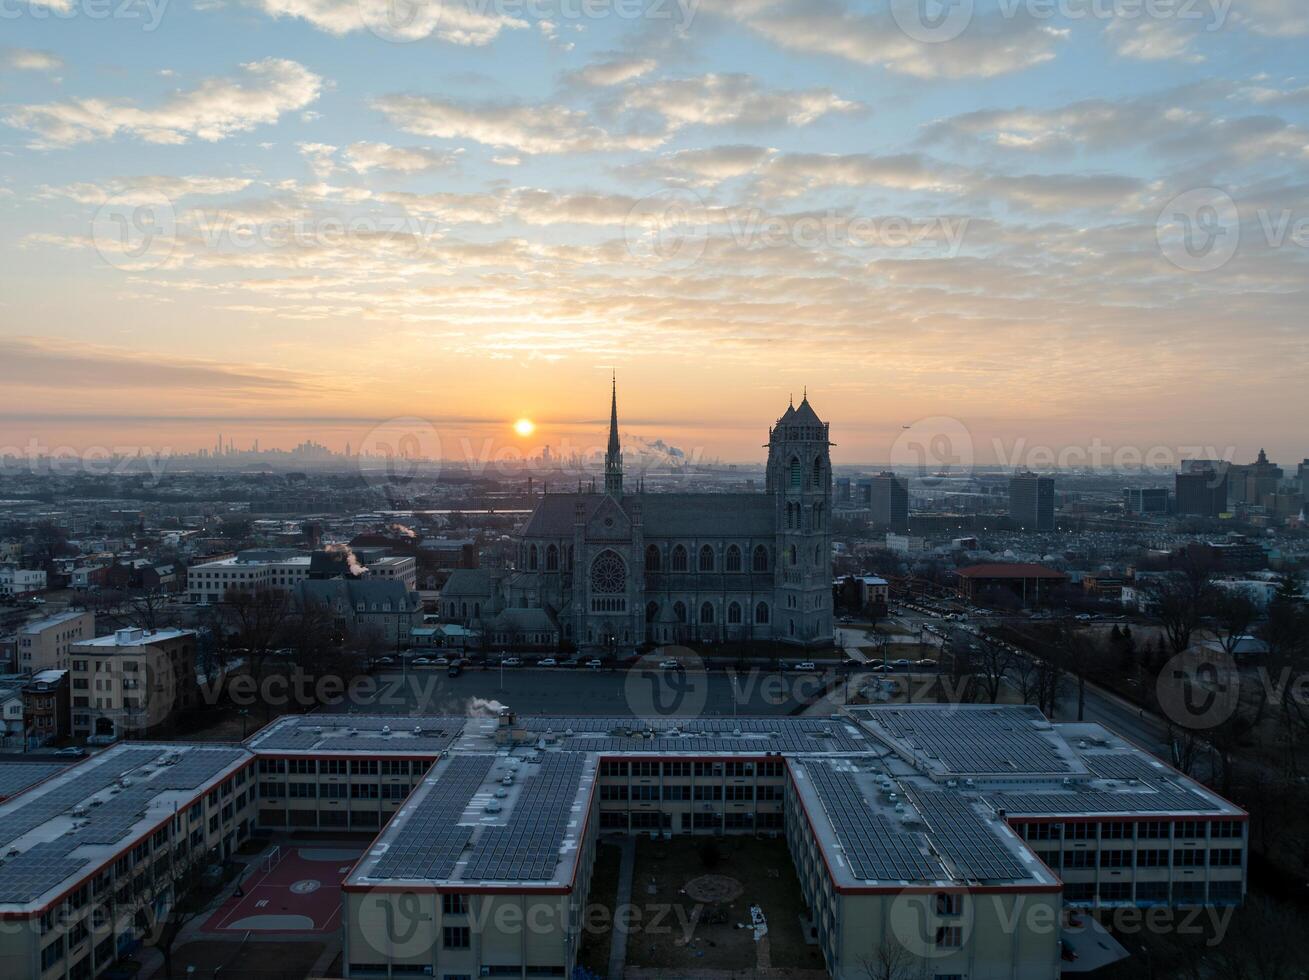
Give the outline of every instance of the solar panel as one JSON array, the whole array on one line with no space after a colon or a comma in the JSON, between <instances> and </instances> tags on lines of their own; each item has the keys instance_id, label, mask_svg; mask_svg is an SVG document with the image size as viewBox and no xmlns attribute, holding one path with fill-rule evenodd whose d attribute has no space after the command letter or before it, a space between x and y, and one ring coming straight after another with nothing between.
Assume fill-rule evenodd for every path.
<instances>
[{"instance_id":1,"label":"solar panel","mask_svg":"<svg viewBox=\"0 0 1309 980\"><path fill-rule=\"evenodd\" d=\"M909 749L941 770L962 775L973 774L1058 775L1074 772L1071 762L1060 753L1056 740L1040 727L1049 725L1037 709L1029 707L958 707L945 709L933 706L916 708L881 708L859 709L858 714L879 725L892 737L904 743Z\"/></svg>"},{"instance_id":2,"label":"solar panel","mask_svg":"<svg viewBox=\"0 0 1309 980\"><path fill-rule=\"evenodd\" d=\"M944 792L924 792L911 795L911 800L927 822L931 838L939 853L943 855L953 871L952 877L975 881L1009 881L1027 878L1030 873L998 836L998 830L990 825L968 800L956 794Z\"/></svg>"},{"instance_id":3,"label":"solar panel","mask_svg":"<svg viewBox=\"0 0 1309 980\"><path fill-rule=\"evenodd\" d=\"M543 757L539 766L524 780L521 791L506 825L483 829L474 846L474 854L463 874L464 881L548 881L553 877L584 768L584 757L574 753L555 753Z\"/></svg>"},{"instance_id":4,"label":"solar panel","mask_svg":"<svg viewBox=\"0 0 1309 980\"><path fill-rule=\"evenodd\" d=\"M874 812L862 795L852 773L835 770L827 764L814 762L805 766L807 772L847 859L854 877L861 880L904 882L947 879L951 876L942 864L926 852L924 836L906 831Z\"/></svg>"},{"instance_id":5,"label":"solar panel","mask_svg":"<svg viewBox=\"0 0 1309 980\"><path fill-rule=\"evenodd\" d=\"M441 880L450 878L459 859L471 838L472 828L459 826L458 822L473 796L484 783L494 758L489 755L466 755L454 758L427 793L405 817L383 855L369 871L367 877L425 880Z\"/></svg>"}]
</instances>

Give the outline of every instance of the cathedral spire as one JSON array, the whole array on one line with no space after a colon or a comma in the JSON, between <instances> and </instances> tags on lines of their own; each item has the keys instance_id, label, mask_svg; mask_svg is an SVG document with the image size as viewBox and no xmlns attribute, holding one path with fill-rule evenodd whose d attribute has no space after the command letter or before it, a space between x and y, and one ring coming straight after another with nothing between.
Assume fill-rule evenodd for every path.
<instances>
[{"instance_id":1,"label":"cathedral spire","mask_svg":"<svg viewBox=\"0 0 1309 980\"><path fill-rule=\"evenodd\" d=\"M610 428L605 463L605 492L617 496L621 496L623 479L622 470L622 454L618 431L616 396L616 372L612 379Z\"/></svg>"}]
</instances>

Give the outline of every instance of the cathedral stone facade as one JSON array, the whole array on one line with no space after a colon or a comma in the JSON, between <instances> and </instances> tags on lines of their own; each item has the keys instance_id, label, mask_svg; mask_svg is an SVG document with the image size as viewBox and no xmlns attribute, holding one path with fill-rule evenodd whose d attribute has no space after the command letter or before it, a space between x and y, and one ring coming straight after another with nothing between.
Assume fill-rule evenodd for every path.
<instances>
[{"instance_id":1,"label":"cathedral stone facade","mask_svg":"<svg viewBox=\"0 0 1309 980\"><path fill-rule=\"evenodd\" d=\"M765 491L745 493L650 493L625 489L614 389L603 491L545 494L536 505L517 543L517 569L499 575L485 570L454 574L443 593L443 612L484 631L488 645L574 646L585 652L623 652L644 643L706 643L749 640L781 641L802 647L830 645L833 636L831 550L832 484L828 428L805 398L799 406L792 405L770 430Z\"/></svg>"}]
</instances>

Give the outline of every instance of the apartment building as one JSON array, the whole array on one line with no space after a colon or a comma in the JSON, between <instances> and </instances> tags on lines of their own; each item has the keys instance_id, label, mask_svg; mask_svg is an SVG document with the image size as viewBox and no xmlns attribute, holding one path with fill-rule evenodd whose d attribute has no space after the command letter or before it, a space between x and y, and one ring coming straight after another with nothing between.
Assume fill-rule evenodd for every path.
<instances>
[{"instance_id":1,"label":"apartment building","mask_svg":"<svg viewBox=\"0 0 1309 980\"><path fill-rule=\"evenodd\" d=\"M69 610L28 623L17 630L17 669L24 672L51 669L69 669L72 644L95 637L95 616L91 610Z\"/></svg>"},{"instance_id":2,"label":"apartment building","mask_svg":"<svg viewBox=\"0 0 1309 980\"><path fill-rule=\"evenodd\" d=\"M47 586L47 573L42 570L23 569L12 565L0 566L0 598L11 598L34 594L44 591Z\"/></svg>"},{"instance_id":3,"label":"apartment building","mask_svg":"<svg viewBox=\"0 0 1309 980\"><path fill-rule=\"evenodd\" d=\"M149 732L196 704L195 633L189 630L147 630L131 628L71 645L69 677L73 734L106 741Z\"/></svg>"},{"instance_id":4,"label":"apartment building","mask_svg":"<svg viewBox=\"0 0 1309 980\"><path fill-rule=\"evenodd\" d=\"M236 555L192 566L187 573L186 591L191 602L202 605L222 603L229 590L248 591L271 589L291 593L303 582L319 578L337 577L350 571L351 567L344 552L323 552L307 553L275 549L256 549L241 552ZM381 556L358 566L356 571L370 581L397 582L408 592L415 591L417 584L417 563L415 558L407 556Z\"/></svg>"},{"instance_id":5,"label":"apartment building","mask_svg":"<svg viewBox=\"0 0 1309 980\"><path fill-rule=\"evenodd\" d=\"M174 881L194 862L212 863L229 855L251 832L254 806L253 757L239 746L131 744L117 745L79 764L54 774L0 804L0 844L7 855L0 869L0 913L7 925L0 933L0 976L55 980L88 980L103 973L148 931L153 916L170 901Z\"/></svg>"}]
</instances>

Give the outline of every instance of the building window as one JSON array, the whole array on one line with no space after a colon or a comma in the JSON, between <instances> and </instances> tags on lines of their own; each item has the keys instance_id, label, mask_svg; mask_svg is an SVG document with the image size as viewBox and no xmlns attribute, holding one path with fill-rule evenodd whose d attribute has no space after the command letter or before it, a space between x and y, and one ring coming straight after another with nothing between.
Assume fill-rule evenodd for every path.
<instances>
[{"instance_id":1,"label":"building window","mask_svg":"<svg viewBox=\"0 0 1309 980\"><path fill-rule=\"evenodd\" d=\"M714 571L715 563L713 550L711 546L706 544L700 548L698 566L700 572L710 572Z\"/></svg>"},{"instance_id":2,"label":"building window","mask_svg":"<svg viewBox=\"0 0 1309 980\"><path fill-rule=\"evenodd\" d=\"M624 592L626 587L626 568L620 557L612 551L606 550L599 555L592 564L591 573L591 588L594 593L615 594Z\"/></svg>"},{"instance_id":3,"label":"building window","mask_svg":"<svg viewBox=\"0 0 1309 980\"><path fill-rule=\"evenodd\" d=\"M645 570L648 572L659 572L661 569L661 557L658 547L652 544L647 547L645 554Z\"/></svg>"},{"instance_id":4,"label":"building window","mask_svg":"<svg viewBox=\"0 0 1309 980\"><path fill-rule=\"evenodd\" d=\"M770 611L768 605L762 601L757 604L755 611L755 624L768 624L770 621Z\"/></svg>"},{"instance_id":5,"label":"building window","mask_svg":"<svg viewBox=\"0 0 1309 980\"><path fill-rule=\"evenodd\" d=\"M442 895L442 911L444 915L468 915L469 905L467 894L450 893Z\"/></svg>"},{"instance_id":6,"label":"building window","mask_svg":"<svg viewBox=\"0 0 1309 980\"><path fill-rule=\"evenodd\" d=\"M546 571L551 572L558 571L559 563L559 555L557 547L553 544L548 546L546 552L545 567Z\"/></svg>"},{"instance_id":7,"label":"building window","mask_svg":"<svg viewBox=\"0 0 1309 980\"><path fill-rule=\"evenodd\" d=\"M800 461L797 457L792 457L790 461L789 474L789 480L790 488L797 490L802 488L802 478L803 480L802 467Z\"/></svg>"},{"instance_id":8,"label":"building window","mask_svg":"<svg viewBox=\"0 0 1309 980\"><path fill-rule=\"evenodd\" d=\"M769 565L767 548L763 545L757 545L754 550L752 560L752 569L756 572L767 572Z\"/></svg>"},{"instance_id":9,"label":"building window","mask_svg":"<svg viewBox=\"0 0 1309 980\"><path fill-rule=\"evenodd\" d=\"M742 562L740 549L735 545L730 545L727 550L725 556L724 570L729 573L737 573L741 571Z\"/></svg>"},{"instance_id":10,"label":"building window","mask_svg":"<svg viewBox=\"0 0 1309 980\"><path fill-rule=\"evenodd\" d=\"M536 545L532 544L529 548L528 561L529 570L537 570L538 566L538 551Z\"/></svg>"},{"instance_id":11,"label":"building window","mask_svg":"<svg viewBox=\"0 0 1309 980\"><path fill-rule=\"evenodd\" d=\"M673 611L676 622L681 623L686 623L687 619L687 613L685 604L679 601L674 604Z\"/></svg>"},{"instance_id":12,"label":"building window","mask_svg":"<svg viewBox=\"0 0 1309 980\"><path fill-rule=\"evenodd\" d=\"M699 620L701 624L713 624L714 620L714 610L712 604L706 600L700 608L700 616Z\"/></svg>"},{"instance_id":13,"label":"building window","mask_svg":"<svg viewBox=\"0 0 1309 980\"><path fill-rule=\"evenodd\" d=\"M739 625L742 621L742 613L740 604L734 601L729 604L727 615L727 622L731 625Z\"/></svg>"},{"instance_id":14,"label":"building window","mask_svg":"<svg viewBox=\"0 0 1309 980\"><path fill-rule=\"evenodd\" d=\"M443 947L447 949L470 949L470 928L466 926L444 926L443 931Z\"/></svg>"},{"instance_id":15,"label":"building window","mask_svg":"<svg viewBox=\"0 0 1309 980\"><path fill-rule=\"evenodd\" d=\"M674 547L671 558L671 571L676 572L684 572L688 571L688 556L685 547L679 544Z\"/></svg>"}]
</instances>

